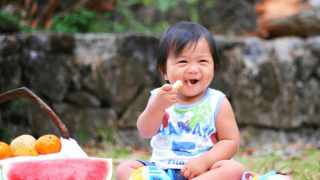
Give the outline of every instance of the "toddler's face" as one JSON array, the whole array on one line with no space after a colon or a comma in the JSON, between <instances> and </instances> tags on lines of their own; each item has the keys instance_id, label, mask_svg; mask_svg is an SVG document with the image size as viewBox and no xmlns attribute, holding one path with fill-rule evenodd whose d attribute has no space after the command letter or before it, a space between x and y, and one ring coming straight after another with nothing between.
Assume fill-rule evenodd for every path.
<instances>
[{"instance_id":1,"label":"toddler's face","mask_svg":"<svg viewBox=\"0 0 320 180\"><path fill-rule=\"evenodd\" d=\"M171 84L178 80L182 81L184 85L178 90L179 94L178 97L184 99L195 98L199 100L203 97L206 92L206 88L208 87L211 82L214 75L214 62L213 58L211 54L210 46L205 38L200 38L197 45L195 46L196 42L192 46L186 45L181 54L177 57L175 57L174 53L170 52L167 60L166 67L166 73L163 75L165 79L170 81Z\"/></svg>"}]
</instances>

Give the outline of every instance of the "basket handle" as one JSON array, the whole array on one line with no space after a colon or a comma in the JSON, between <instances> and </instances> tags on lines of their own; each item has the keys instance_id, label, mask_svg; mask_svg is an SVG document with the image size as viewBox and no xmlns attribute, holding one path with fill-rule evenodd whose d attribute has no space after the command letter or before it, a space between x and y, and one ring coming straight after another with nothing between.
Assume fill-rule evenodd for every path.
<instances>
[{"instance_id":1,"label":"basket handle","mask_svg":"<svg viewBox=\"0 0 320 180\"><path fill-rule=\"evenodd\" d=\"M30 100L38 104L43 111L47 113L58 127L60 131L62 137L66 139L69 139L69 134L67 129L60 119L48 105L44 102L36 95L27 88L25 87L21 87L23 88L20 88L8 91L4 93L0 94L0 103L16 98L25 98Z\"/></svg>"}]
</instances>

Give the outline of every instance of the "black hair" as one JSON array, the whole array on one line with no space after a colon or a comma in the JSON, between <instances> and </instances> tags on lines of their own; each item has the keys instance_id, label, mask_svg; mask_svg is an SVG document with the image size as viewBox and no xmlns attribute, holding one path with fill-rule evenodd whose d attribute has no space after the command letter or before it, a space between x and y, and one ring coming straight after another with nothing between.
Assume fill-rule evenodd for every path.
<instances>
[{"instance_id":1,"label":"black hair","mask_svg":"<svg viewBox=\"0 0 320 180\"><path fill-rule=\"evenodd\" d=\"M157 68L162 76L166 71L166 62L170 52L170 49L174 51L175 56L179 56L186 45L191 41L190 45L196 44L197 46L198 41L201 37L205 37L210 47L212 56L214 61L214 71L218 70L220 62L219 58L219 54L216 46L215 41L211 33L207 29L200 25L196 23L190 22L180 22L170 27L164 31L160 40L158 51L157 64Z\"/></svg>"}]
</instances>

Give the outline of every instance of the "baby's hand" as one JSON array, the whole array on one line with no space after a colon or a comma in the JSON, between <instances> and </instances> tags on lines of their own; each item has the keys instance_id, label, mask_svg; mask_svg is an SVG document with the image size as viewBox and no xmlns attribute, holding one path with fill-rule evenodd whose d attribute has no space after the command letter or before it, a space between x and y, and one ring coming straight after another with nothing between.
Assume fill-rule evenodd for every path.
<instances>
[{"instance_id":1,"label":"baby's hand","mask_svg":"<svg viewBox=\"0 0 320 180\"><path fill-rule=\"evenodd\" d=\"M178 102L177 94L177 90L173 88L173 86L169 84L165 84L159 89L156 96L154 100L154 104L161 109L164 110L170 107L176 103Z\"/></svg>"},{"instance_id":2,"label":"baby's hand","mask_svg":"<svg viewBox=\"0 0 320 180\"><path fill-rule=\"evenodd\" d=\"M188 161L188 163L184 165L181 171L181 174L188 179L191 179L196 177L202 174L208 170L207 165L206 167L206 162L203 158L199 157L195 158L194 158Z\"/></svg>"}]
</instances>

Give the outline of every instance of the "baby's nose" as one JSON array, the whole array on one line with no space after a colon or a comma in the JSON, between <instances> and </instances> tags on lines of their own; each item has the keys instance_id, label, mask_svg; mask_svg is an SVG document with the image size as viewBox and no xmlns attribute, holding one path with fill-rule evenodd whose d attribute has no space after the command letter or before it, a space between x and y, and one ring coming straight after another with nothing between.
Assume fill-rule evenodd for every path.
<instances>
[{"instance_id":1,"label":"baby's nose","mask_svg":"<svg viewBox=\"0 0 320 180\"><path fill-rule=\"evenodd\" d=\"M195 66L191 66L189 67L187 72L191 74L199 73L199 69Z\"/></svg>"}]
</instances>

